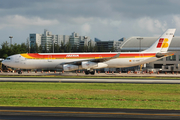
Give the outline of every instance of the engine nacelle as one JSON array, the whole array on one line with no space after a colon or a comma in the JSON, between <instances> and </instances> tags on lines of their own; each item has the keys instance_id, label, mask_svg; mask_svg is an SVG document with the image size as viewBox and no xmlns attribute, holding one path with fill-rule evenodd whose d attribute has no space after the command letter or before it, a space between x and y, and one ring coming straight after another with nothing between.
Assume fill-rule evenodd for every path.
<instances>
[{"instance_id":1,"label":"engine nacelle","mask_svg":"<svg viewBox=\"0 0 180 120\"><path fill-rule=\"evenodd\" d=\"M66 64L64 65L63 66L63 70L66 71L70 71L79 69L79 66L76 65Z\"/></svg>"},{"instance_id":2,"label":"engine nacelle","mask_svg":"<svg viewBox=\"0 0 180 120\"><path fill-rule=\"evenodd\" d=\"M98 65L98 63L87 61L85 61L81 63L83 69L84 68L85 69L97 67Z\"/></svg>"}]
</instances>

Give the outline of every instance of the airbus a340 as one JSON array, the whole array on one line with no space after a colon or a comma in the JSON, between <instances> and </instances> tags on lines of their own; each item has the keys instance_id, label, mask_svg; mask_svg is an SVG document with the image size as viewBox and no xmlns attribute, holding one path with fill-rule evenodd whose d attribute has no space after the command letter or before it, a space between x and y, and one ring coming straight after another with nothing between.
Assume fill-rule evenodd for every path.
<instances>
[{"instance_id":1,"label":"airbus a340","mask_svg":"<svg viewBox=\"0 0 180 120\"><path fill-rule=\"evenodd\" d=\"M8 57L4 60L2 62L4 65L9 66L13 68L26 69L56 69L61 68L65 71L70 71L82 69L86 69L85 74L94 74L94 69L107 68L121 68L135 66L155 61L162 58L162 57L166 57L170 55L173 55L173 52L167 52L173 37L176 29L169 29L161 36L159 37L151 47L143 51L139 52L107 52L85 53L29 53L19 54L13 55Z\"/></svg>"}]
</instances>

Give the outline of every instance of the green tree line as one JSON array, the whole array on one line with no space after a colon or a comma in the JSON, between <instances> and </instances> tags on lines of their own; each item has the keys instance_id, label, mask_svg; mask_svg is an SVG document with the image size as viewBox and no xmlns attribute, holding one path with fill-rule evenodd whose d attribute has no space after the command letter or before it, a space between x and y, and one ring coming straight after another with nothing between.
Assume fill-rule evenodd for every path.
<instances>
[{"instance_id":1,"label":"green tree line","mask_svg":"<svg viewBox=\"0 0 180 120\"><path fill-rule=\"evenodd\" d=\"M53 45L49 46L49 49L45 49L47 48L47 46L46 44L44 48L40 45L39 47L37 44L34 46L29 47L29 42L25 43L17 44L17 43L9 45L10 44L6 41L7 42L2 43L0 50L0 58L4 58L4 59L9 56L11 55L25 53L52 53L53 51ZM82 52L111 52L109 51L114 52L115 50L113 46L111 49L104 49L103 46L90 46L92 45L86 46L79 46L79 47L75 45L75 46L72 47L70 43L65 44L63 43L59 44L61 45L55 44L54 45L54 53L65 53Z\"/></svg>"}]
</instances>

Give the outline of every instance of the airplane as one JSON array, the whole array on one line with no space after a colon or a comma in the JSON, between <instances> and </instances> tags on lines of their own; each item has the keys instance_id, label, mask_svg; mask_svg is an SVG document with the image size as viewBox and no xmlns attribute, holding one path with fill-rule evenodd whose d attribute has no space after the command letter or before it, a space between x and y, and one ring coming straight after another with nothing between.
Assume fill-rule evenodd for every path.
<instances>
[{"instance_id":1,"label":"airplane","mask_svg":"<svg viewBox=\"0 0 180 120\"><path fill-rule=\"evenodd\" d=\"M107 68L122 68L136 66L155 61L164 57L166 57L174 54L174 52L167 52L173 37L176 30L177 29L168 29L157 39L151 47L143 51L137 52L107 52L85 53L29 53L19 54L13 55L8 57L4 60L1 62L5 65L13 68L26 69L58 69L60 68L64 70L62 71L71 71L76 70L85 69L85 73L86 75L91 74L95 74L94 69ZM22 74L21 70L17 73Z\"/></svg>"}]
</instances>

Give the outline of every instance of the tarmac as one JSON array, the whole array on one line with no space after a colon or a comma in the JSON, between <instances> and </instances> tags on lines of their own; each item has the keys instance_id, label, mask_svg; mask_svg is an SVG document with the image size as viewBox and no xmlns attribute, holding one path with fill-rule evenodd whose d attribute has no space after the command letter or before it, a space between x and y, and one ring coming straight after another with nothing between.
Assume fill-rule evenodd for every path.
<instances>
[{"instance_id":1,"label":"tarmac","mask_svg":"<svg viewBox=\"0 0 180 120\"><path fill-rule=\"evenodd\" d=\"M23 119L29 120L29 118L35 120L43 119L44 120L45 118L48 120L56 119L71 120L79 120L80 118L83 120L110 120L114 119L119 120L130 120L134 119L147 120L167 119L168 120L176 119L179 120L180 118L180 111L178 110L162 110L142 109L128 109L108 108L83 108L63 107L7 107L3 106L5 107L0 107L0 119L7 120L12 119L25 120ZM66 119L63 118L66 117Z\"/></svg>"},{"instance_id":2,"label":"tarmac","mask_svg":"<svg viewBox=\"0 0 180 120\"><path fill-rule=\"evenodd\" d=\"M65 73L59 72L34 72L36 71L32 72L23 71L23 73L21 74L11 72L0 72L0 75L11 76L102 76L104 77L109 76L107 77L111 76L116 77L114 76L123 77L180 77L180 73L95 73L94 75L88 74L90 75L86 75L82 72L76 72L78 73L70 72L63 72Z\"/></svg>"}]
</instances>

